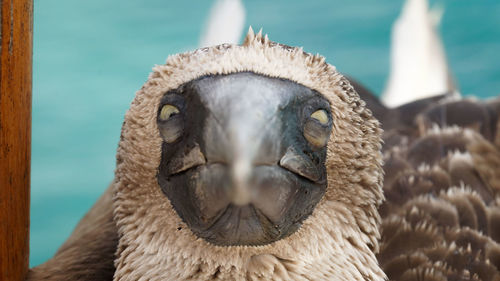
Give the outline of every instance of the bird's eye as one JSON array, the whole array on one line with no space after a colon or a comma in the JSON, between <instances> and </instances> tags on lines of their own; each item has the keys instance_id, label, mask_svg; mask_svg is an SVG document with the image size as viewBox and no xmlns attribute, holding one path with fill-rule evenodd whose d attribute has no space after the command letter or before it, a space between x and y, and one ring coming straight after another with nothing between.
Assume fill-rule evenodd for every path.
<instances>
[{"instance_id":1,"label":"bird's eye","mask_svg":"<svg viewBox=\"0 0 500 281\"><path fill-rule=\"evenodd\" d=\"M331 123L328 114L325 110L321 109L316 111L311 114L309 119L305 122L303 134L307 141L315 147L318 148L324 147L328 141L331 129Z\"/></svg>"},{"instance_id":2,"label":"bird's eye","mask_svg":"<svg viewBox=\"0 0 500 281\"><path fill-rule=\"evenodd\" d=\"M329 120L328 116L325 110L321 109L322 110L318 110L311 114L311 118L316 119L319 123L323 125L327 125Z\"/></svg>"},{"instance_id":3,"label":"bird's eye","mask_svg":"<svg viewBox=\"0 0 500 281\"><path fill-rule=\"evenodd\" d=\"M183 133L184 129L184 124L183 119L180 113L180 110L175 106L168 104L162 106L158 118L158 125L160 133L163 139L167 143L172 143L179 139Z\"/></svg>"},{"instance_id":4,"label":"bird's eye","mask_svg":"<svg viewBox=\"0 0 500 281\"><path fill-rule=\"evenodd\" d=\"M163 106L160 112L160 117L159 115L160 120L165 121L169 119L172 116L179 113L179 109L172 105L168 104Z\"/></svg>"}]
</instances>

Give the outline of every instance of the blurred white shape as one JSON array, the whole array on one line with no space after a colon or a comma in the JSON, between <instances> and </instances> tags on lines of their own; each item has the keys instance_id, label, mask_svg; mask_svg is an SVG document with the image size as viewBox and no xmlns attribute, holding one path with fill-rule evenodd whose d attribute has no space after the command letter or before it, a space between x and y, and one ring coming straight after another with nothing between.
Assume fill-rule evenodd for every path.
<instances>
[{"instance_id":1,"label":"blurred white shape","mask_svg":"<svg viewBox=\"0 0 500 281\"><path fill-rule=\"evenodd\" d=\"M245 10L241 0L216 0L211 10L207 21L204 27L204 31L202 34L199 45L201 47L211 46L226 43L238 44L242 34L245 21Z\"/></svg>"},{"instance_id":2,"label":"blurred white shape","mask_svg":"<svg viewBox=\"0 0 500 281\"><path fill-rule=\"evenodd\" d=\"M406 0L400 16L393 25L391 48L391 68L389 78L381 100L388 106L392 107L423 98L455 91L452 75L448 66L446 56L441 39L437 31L443 11L442 7L429 11L427 0Z\"/></svg>"}]
</instances>

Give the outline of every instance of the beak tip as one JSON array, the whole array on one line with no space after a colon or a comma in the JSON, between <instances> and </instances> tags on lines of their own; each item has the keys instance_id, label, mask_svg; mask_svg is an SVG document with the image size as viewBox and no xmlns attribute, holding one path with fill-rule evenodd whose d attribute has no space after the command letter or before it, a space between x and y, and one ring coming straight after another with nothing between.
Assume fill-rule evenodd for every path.
<instances>
[{"instance_id":1,"label":"beak tip","mask_svg":"<svg viewBox=\"0 0 500 281\"><path fill-rule=\"evenodd\" d=\"M233 204L239 206L243 206L248 205L251 201L250 194L250 190L248 185L250 177L252 171L251 162L246 159L241 159L241 157L233 164L232 171L232 182L233 186L231 190L231 200Z\"/></svg>"}]
</instances>

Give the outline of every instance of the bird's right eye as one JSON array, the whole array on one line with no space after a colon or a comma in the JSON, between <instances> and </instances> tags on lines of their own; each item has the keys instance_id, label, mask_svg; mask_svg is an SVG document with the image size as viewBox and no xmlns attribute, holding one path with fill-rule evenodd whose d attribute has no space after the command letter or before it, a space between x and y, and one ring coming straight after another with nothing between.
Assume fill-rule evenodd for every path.
<instances>
[{"instance_id":1,"label":"bird's right eye","mask_svg":"<svg viewBox=\"0 0 500 281\"><path fill-rule=\"evenodd\" d=\"M321 109L316 111L312 114L311 113L311 118L315 119L316 120L322 125L327 125L329 121L329 118L325 110Z\"/></svg>"},{"instance_id":2,"label":"bird's right eye","mask_svg":"<svg viewBox=\"0 0 500 281\"><path fill-rule=\"evenodd\" d=\"M179 139L183 133L184 129L184 124L183 119L180 113L180 110L175 106L170 104L166 104L161 107L160 112L158 116L158 125L160 133L163 139L167 143L172 143Z\"/></svg>"},{"instance_id":3,"label":"bird's right eye","mask_svg":"<svg viewBox=\"0 0 500 281\"><path fill-rule=\"evenodd\" d=\"M304 126L303 131L304 136L311 145L316 148L322 148L327 144L331 129L331 121L326 110L320 109L312 113L309 117Z\"/></svg>"}]
</instances>

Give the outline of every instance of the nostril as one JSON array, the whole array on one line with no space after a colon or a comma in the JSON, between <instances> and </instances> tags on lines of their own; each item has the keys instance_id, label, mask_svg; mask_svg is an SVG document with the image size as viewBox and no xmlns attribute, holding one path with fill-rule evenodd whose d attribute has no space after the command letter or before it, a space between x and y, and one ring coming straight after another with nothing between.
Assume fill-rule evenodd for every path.
<instances>
[{"instance_id":1,"label":"nostril","mask_svg":"<svg viewBox=\"0 0 500 281\"><path fill-rule=\"evenodd\" d=\"M177 174L197 166L205 164L206 160L205 155L201 151L199 145L196 144L194 147L189 150L185 151L181 151L174 155L169 161L167 169L170 175Z\"/></svg>"},{"instance_id":2,"label":"nostril","mask_svg":"<svg viewBox=\"0 0 500 281\"><path fill-rule=\"evenodd\" d=\"M318 169L312 160L306 155L302 153L297 152L296 150L291 147L290 146L284 156L280 159L279 165L285 168L290 171L300 175L312 181L316 182L320 180L321 175Z\"/></svg>"}]
</instances>

